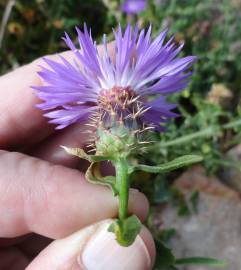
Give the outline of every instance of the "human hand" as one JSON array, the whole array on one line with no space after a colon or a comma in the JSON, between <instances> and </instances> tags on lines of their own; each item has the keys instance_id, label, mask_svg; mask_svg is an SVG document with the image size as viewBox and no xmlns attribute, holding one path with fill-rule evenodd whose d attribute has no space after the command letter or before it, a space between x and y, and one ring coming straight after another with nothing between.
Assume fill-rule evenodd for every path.
<instances>
[{"instance_id":1,"label":"human hand","mask_svg":"<svg viewBox=\"0 0 241 270\"><path fill-rule=\"evenodd\" d=\"M78 124L61 131L55 132L53 126L49 125L40 111L33 106L39 102L30 86L42 84L36 73L43 60L37 60L32 63L5 75L0 78L0 149L0 201L0 269L17 270L25 269L30 270L44 270L85 269L92 270L107 269L116 270L121 269L134 270L151 269L155 255L154 243L148 230L144 227L133 245L127 248L119 246L114 239L114 234L106 232L108 225L117 214L117 202L108 188L88 183L81 172L74 169L78 166L79 159L66 154L59 146L80 147L84 145L87 139L82 131L85 129L84 125ZM136 214L141 220L145 220L148 210L148 201L142 193L132 190L130 194L129 211ZM71 58L71 52L64 52L64 57Z\"/></svg>"}]
</instances>

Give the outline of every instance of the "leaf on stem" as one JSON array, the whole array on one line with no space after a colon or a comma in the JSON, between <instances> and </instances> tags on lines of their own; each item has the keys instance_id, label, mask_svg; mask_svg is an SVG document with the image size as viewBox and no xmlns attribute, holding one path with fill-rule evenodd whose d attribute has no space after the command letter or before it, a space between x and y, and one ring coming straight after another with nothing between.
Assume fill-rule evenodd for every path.
<instances>
[{"instance_id":1,"label":"leaf on stem","mask_svg":"<svg viewBox=\"0 0 241 270\"><path fill-rule=\"evenodd\" d=\"M155 166L151 166L145 165L140 164L133 167L133 171L141 170L142 171L153 173L160 173L169 172L182 167L190 165L196 163L201 162L203 159L203 157L198 155L184 155L164 164L159 165Z\"/></svg>"},{"instance_id":2,"label":"leaf on stem","mask_svg":"<svg viewBox=\"0 0 241 270\"><path fill-rule=\"evenodd\" d=\"M96 163L91 163L89 167L86 172L85 176L88 181L94 184L97 184L106 185L110 187L115 197L116 196L118 195L118 191L116 187L116 178L113 176L107 176L103 177L101 174L100 169L100 163L98 162Z\"/></svg>"},{"instance_id":3,"label":"leaf on stem","mask_svg":"<svg viewBox=\"0 0 241 270\"><path fill-rule=\"evenodd\" d=\"M141 229L142 224L141 223L137 216L133 215L122 221L118 219L111 224L108 229L109 232L111 232L115 233L117 242L121 245L127 247L131 245L135 240Z\"/></svg>"},{"instance_id":4,"label":"leaf on stem","mask_svg":"<svg viewBox=\"0 0 241 270\"><path fill-rule=\"evenodd\" d=\"M70 148L65 146L61 146L68 154L73 155L78 157L89 161L90 162L97 162L101 161L110 160L110 158L106 156L90 155L86 154L84 150L80 148Z\"/></svg>"}]
</instances>

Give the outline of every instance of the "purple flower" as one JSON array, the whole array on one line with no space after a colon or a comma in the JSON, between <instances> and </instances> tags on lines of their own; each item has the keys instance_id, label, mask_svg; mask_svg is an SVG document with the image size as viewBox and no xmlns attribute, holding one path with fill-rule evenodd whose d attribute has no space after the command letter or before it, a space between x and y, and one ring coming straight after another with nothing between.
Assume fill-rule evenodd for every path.
<instances>
[{"instance_id":1,"label":"purple flower","mask_svg":"<svg viewBox=\"0 0 241 270\"><path fill-rule=\"evenodd\" d=\"M111 59L107 46L106 34L103 38L103 54L98 52L96 43L92 39L91 34L85 24L83 33L76 27L80 49L77 49L66 33L64 39L66 43L73 52L74 60L71 64L59 54L61 62L56 62L47 58L43 58L50 68L43 67L39 74L45 82L46 86L35 87L38 97L44 101L36 107L49 111L44 115L52 120L48 121L57 125L57 129L61 129L74 123L85 120L98 113L106 124L114 112L124 121L125 125L152 126L157 130L163 130L163 125L169 118L177 116L171 111L176 105L166 103L166 95L180 91L186 87L191 73L187 71L195 60L194 56L176 58L184 44L177 47L173 42L173 38L165 42L167 30L163 31L152 41L151 36L151 25L146 32L135 27L133 30L129 24L123 34L121 27L114 31L115 41L115 57ZM147 100L150 95L154 97L151 101Z\"/></svg>"},{"instance_id":2,"label":"purple flower","mask_svg":"<svg viewBox=\"0 0 241 270\"><path fill-rule=\"evenodd\" d=\"M126 0L122 6L122 10L127 13L130 14L136 14L144 10L145 10L147 2L147 0Z\"/></svg>"}]
</instances>

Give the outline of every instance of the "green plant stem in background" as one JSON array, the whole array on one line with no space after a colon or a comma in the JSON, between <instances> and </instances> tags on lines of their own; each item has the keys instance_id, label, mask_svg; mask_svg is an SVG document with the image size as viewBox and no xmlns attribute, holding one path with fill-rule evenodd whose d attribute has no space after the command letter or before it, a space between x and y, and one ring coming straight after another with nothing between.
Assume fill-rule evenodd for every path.
<instances>
[{"instance_id":1,"label":"green plant stem in background","mask_svg":"<svg viewBox=\"0 0 241 270\"><path fill-rule=\"evenodd\" d=\"M159 143L158 145L161 147L167 147L177 145L184 143L189 142L194 139L204 137L208 137L217 132L219 130L215 127L209 127L205 129L201 131L200 131L187 135L183 136L173 140Z\"/></svg>"},{"instance_id":2,"label":"green plant stem in background","mask_svg":"<svg viewBox=\"0 0 241 270\"><path fill-rule=\"evenodd\" d=\"M2 20L0 26L0 49L2 46L2 40L3 42L4 35L8 21L13 7L14 7L15 3L15 0L9 0L6 6L3 17L2 16Z\"/></svg>"},{"instance_id":3,"label":"green plant stem in background","mask_svg":"<svg viewBox=\"0 0 241 270\"><path fill-rule=\"evenodd\" d=\"M241 125L241 119L237 119L239 120L233 121L222 126L221 127L221 128L226 129L234 128Z\"/></svg>"},{"instance_id":4,"label":"green plant stem in background","mask_svg":"<svg viewBox=\"0 0 241 270\"><path fill-rule=\"evenodd\" d=\"M189 142L194 139L199 138L205 137L209 137L213 135L218 134L221 130L225 129L229 129L234 128L241 125L241 119L234 121L221 126L215 126L209 127L203 130L187 135L183 136L173 140L159 143L158 144L159 147L167 147ZM158 145L153 146L156 148L157 146Z\"/></svg>"},{"instance_id":5,"label":"green plant stem in background","mask_svg":"<svg viewBox=\"0 0 241 270\"><path fill-rule=\"evenodd\" d=\"M223 267L227 266L227 265L226 261L214 259L213 258L199 257L192 257L188 258L176 259L175 262L176 265L207 265L219 267Z\"/></svg>"},{"instance_id":6,"label":"green plant stem in background","mask_svg":"<svg viewBox=\"0 0 241 270\"><path fill-rule=\"evenodd\" d=\"M122 221L126 219L127 215L128 208L129 190L129 181L128 168L128 164L126 160L124 159L119 159L119 160L115 162L116 176L116 182L117 188L119 195L118 194L119 200L119 219Z\"/></svg>"}]
</instances>

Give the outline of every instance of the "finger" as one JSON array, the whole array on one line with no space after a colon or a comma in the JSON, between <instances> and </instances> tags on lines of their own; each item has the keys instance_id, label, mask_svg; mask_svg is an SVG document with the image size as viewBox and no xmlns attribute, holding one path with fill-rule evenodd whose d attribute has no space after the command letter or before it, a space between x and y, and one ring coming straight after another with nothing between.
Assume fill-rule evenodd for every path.
<instances>
[{"instance_id":1,"label":"finger","mask_svg":"<svg viewBox=\"0 0 241 270\"><path fill-rule=\"evenodd\" d=\"M61 165L72 168L77 168L85 172L89 165L87 161L66 153L66 151L60 146L63 145L68 147L86 148L87 151L91 149L87 147L89 143L89 135L85 131L85 125L76 124L69 127L54 134L38 144L32 147L25 152L30 155L55 164ZM103 172L107 175L113 175L114 169L112 165L108 162L103 163L104 167L103 168Z\"/></svg>"},{"instance_id":2,"label":"finger","mask_svg":"<svg viewBox=\"0 0 241 270\"><path fill-rule=\"evenodd\" d=\"M75 147L84 148L88 140L88 136L85 131L87 125L81 124L76 124L61 130L49 137L45 140L27 150L27 153L33 156L50 162L56 164L63 165L68 167L75 168L80 167L77 165L81 165L81 167L86 167L86 161L82 160L75 156L67 154L65 150L59 146L63 145L69 147Z\"/></svg>"},{"instance_id":3,"label":"finger","mask_svg":"<svg viewBox=\"0 0 241 270\"><path fill-rule=\"evenodd\" d=\"M0 147L6 149L21 145L32 144L41 140L53 132L54 126L48 124L46 118L43 117L41 110L37 109L35 105L40 102L31 86L41 86L43 83L37 73L40 69L39 65L46 66L46 64L42 59L38 59L33 62L5 75L0 78L0 88L5 90L0 92ZM67 51L60 54L67 60L71 61L74 59L74 55L71 51ZM46 56L58 62L61 60L58 55ZM113 43L109 43L110 54L113 56L114 48ZM98 49L101 55L103 49L101 45Z\"/></svg>"},{"instance_id":4,"label":"finger","mask_svg":"<svg viewBox=\"0 0 241 270\"><path fill-rule=\"evenodd\" d=\"M26 270L43 270L47 269L56 270L67 270L71 269L76 270L113 270L111 269L120 270L130 269L133 270L147 270L152 269L152 266L155 259L155 249L153 240L148 230L143 227L140 234L132 245L128 247L122 247L116 242L114 234L107 231L108 228L112 221L113 220L106 220L90 226L64 239L54 241L28 266Z\"/></svg>"},{"instance_id":5,"label":"finger","mask_svg":"<svg viewBox=\"0 0 241 270\"><path fill-rule=\"evenodd\" d=\"M40 65L47 66L42 59L38 59L33 62L15 70L5 75L0 77L0 88L6 91L0 91L0 112L2 112L0 118L0 147L4 149L12 148L24 144L24 146L33 144L41 140L54 132L54 126L47 123L47 119L43 117L41 110L37 109L35 105L40 102L31 86L41 86L43 83L37 73L40 69ZM67 51L60 54L70 61L73 57L73 55L71 51ZM52 55L47 57L60 62L58 55Z\"/></svg>"},{"instance_id":6,"label":"finger","mask_svg":"<svg viewBox=\"0 0 241 270\"><path fill-rule=\"evenodd\" d=\"M30 86L33 85L40 85L41 82L36 73L38 68L36 64L29 64L18 69L1 77L0 78L0 88L5 90L0 92L0 147L5 148L14 147L19 144L26 143L30 144L40 140L52 132L53 127L47 125L47 121L42 115L41 111L34 107L38 100Z\"/></svg>"},{"instance_id":7,"label":"finger","mask_svg":"<svg viewBox=\"0 0 241 270\"><path fill-rule=\"evenodd\" d=\"M63 237L89 224L117 215L117 200L112 194L109 188L103 186L90 184L84 179L83 174L78 171L46 162L17 153L9 153L5 151L0 151L0 233L0 237L14 237L28 233L33 232L52 238L56 238ZM148 210L148 204L147 200L143 194L133 190L130 194L129 207L130 213L136 213L142 220L146 217Z\"/></svg>"}]
</instances>

